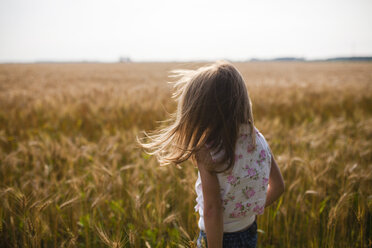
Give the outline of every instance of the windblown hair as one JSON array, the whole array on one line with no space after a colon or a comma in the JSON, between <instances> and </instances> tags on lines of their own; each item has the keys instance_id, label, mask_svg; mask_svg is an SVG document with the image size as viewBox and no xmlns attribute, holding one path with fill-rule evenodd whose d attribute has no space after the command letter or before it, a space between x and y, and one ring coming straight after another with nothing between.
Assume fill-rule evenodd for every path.
<instances>
[{"instance_id":1,"label":"windblown hair","mask_svg":"<svg viewBox=\"0 0 372 248\"><path fill-rule=\"evenodd\" d=\"M199 150L203 146L207 144L210 150L217 152L224 150L224 156L216 163L221 164L227 164L226 168L221 171L213 170L217 172L225 171L233 166L235 159L235 145L238 137L239 129L241 124L249 124L252 144L255 145L255 139L254 124L251 103L245 83L240 73L231 63L224 61L218 61L211 65L202 67L196 70L173 70L171 77L179 78L174 84L175 91L173 96L178 104L177 111L171 115L170 124L166 127L158 130L152 133L144 133L146 137L138 140L141 146L146 149L149 154L156 156L160 164L178 164L187 160ZM147 144L145 141L147 137Z\"/></svg>"}]
</instances>

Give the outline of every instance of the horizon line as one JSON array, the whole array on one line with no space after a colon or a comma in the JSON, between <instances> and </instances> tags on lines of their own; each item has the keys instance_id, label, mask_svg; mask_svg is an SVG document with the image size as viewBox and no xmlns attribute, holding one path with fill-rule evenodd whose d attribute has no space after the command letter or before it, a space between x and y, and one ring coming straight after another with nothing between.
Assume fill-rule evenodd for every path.
<instances>
[{"instance_id":1,"label":"horizon line","mask_svg":"<svg viewBox=\"0 0 372 248\"><path fill-rule=\"evenodd\" d=\"M267 58L254 57L247 59L230 59L226 58L208 59L183 59L155 60L136 60L129 57L120 57L116 60L107 61L103 60L96 59L66 60L50 60L46 59L44 60L22 61L0 61L0 64L33 64L54 63L58 64L59 63L63 64L74 63L108 63L106 64L115 63L198 63L211 62L219 60L225 60L238 63L241 62L305 62L319 62L323 61L327 62L338 61L372 61L372 55L367 56L334 56L321 58L307 59L306 57L286 56Z\"/></svg>"}]
</instances>

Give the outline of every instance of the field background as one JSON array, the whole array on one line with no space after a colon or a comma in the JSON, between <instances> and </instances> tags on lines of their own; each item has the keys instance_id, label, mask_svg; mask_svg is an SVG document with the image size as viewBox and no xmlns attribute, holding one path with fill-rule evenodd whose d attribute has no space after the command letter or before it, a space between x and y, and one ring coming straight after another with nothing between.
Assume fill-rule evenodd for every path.
<instances>
[{"instance_id":1,"label":"field background","mask_svg":"<svg viewBox=\"0 0 372 248\"><path fill-rule=\"evenodd\" d=\"M130 63L126 64L0 64L0 247L189 247L197 235L197 215L194 211L196 170L189 161L181 166L159 167L155 159L147 155L136 145L135 138L144 130L153 130L176 109L171 97L171 85L167 84L169 70L183 68L196 68L204 63ZM285 180L286 190L282 197L258 218L259 238L258 247L367 247L372 245L372 63L344 63L258 62L254 63L234 63L244 76L252 100L256 127L265 135L276 158Z\"/></svg>"}]
</instances>

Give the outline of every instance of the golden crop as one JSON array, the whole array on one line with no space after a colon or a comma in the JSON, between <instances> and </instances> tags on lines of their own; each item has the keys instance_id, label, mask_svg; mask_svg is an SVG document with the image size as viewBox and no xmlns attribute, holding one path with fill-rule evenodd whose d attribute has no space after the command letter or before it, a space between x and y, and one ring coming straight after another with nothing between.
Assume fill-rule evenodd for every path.
<instances>
[{"instance_id":1,"label":"golden crop","mask_svg":"<svg viewBox=\"0 0 372 248\"><path fill-rule=\"evenodd\" d=\"M180 166L159 167L155 159L147 155L136 145L135 138L144 130L152 130L161 124L176 107L171 98L171 85L166 83L169 69L196 68L203 63L130 63L126 64L0 64L0 247L189 247L197 235L197 216L194 212L196 169L188 162ZM245 78L252 101L256 125L268 141L284 176L286 187L285 194L258 219L259 236L258 247L367 247L372 245L372 63L289 63L258 62L254 63L235 63Z\"/></svg>"}]
</instances>

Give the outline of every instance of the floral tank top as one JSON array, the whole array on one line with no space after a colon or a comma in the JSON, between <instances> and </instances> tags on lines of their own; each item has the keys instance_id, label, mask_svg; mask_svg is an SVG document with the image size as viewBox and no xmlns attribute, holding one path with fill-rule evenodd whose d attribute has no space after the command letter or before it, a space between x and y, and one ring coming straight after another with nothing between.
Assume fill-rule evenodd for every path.
<instances>
[{"instance_id":1,"label":"floral tank top","mask_svg":"<svg viewBox=\"0 0 372 248\"><path fill-rule=\"evenodd\" d=\"M271 154L270 149L263 135L255 128L256 142L256 146L254 147L250 138L250 130L249 125L243 124L240 128L235 150L235 162L233 168L225 172L217 174L220 186L220 190L223 209L224 232L233 232L241 230L253 223L256 215L263 214L266 198L271 162ZM195 185L197 195L196 202L195 211L198 211L200 216L198 224L200 230L205 230L203 214L203 200L202 187L200 173L198 173L198 178ZM225 154L223 151L219 153L211 152L212 159L215 161Z\"/></svg>"}]
</instances>

